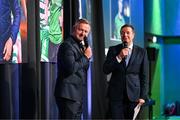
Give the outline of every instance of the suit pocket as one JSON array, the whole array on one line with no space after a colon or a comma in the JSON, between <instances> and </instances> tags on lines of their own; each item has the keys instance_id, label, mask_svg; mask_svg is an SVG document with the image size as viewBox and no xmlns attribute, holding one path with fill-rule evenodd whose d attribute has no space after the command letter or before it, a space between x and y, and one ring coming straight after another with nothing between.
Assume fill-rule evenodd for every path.
<instances>
[{"instance_id":1,"label":"suit pocket","mask_svg":"<svg viewBox=\"0 0 180 120\"><path fill-rule=\"evenodd\" d=\"M134 74L129 74L128 76L127 74L128 84L129 84L134 87L140 87L140 80L138 75Z\"/></svg>"},{"instance_id":2,"label":"suit pocket","mask_svg":"<svg viewBox=\"0 0 180 120\"><path fill-rule=\"evenodd\" d=\"M63 83L74 84L82 84L81 80L82 82L81 78L74 74L72 75L71 75L63 79Z\"/></svg>"}]
</instances>

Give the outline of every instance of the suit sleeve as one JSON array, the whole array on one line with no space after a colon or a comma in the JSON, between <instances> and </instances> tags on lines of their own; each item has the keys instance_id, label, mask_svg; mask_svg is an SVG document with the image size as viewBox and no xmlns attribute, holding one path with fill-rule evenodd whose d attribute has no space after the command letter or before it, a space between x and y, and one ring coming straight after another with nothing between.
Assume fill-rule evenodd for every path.
<instances>
[{"instance_id":1,"label":"suit sleeve","mask_svg":"<svg viewBox=\"0 0 180 120\"><path fill-rule=\"evenodd\" d=\"M11 8L13 16L13 22L11 30L11 37L13 41L13 45L15 43L19 29L20 25L21 14L21 10L18 0L11 0Z\"/></svg>"},{"instance_id":2,"label":"suit sleeve","mask_svg":"<svg viewBox=\"0 0 180 120\"><path fill-rule=\"evenodd\" d=\"M141 88L140 92L141 90L140 94L140 98L142 98L146 100L148 97L148 91L149 87L148 89L149 81L149 63L147 53L145 49L144 52L144 56L141 69L141 71L140 75L141 73L140 77L141 81L140 79L140 87L141 85L140 90Z\"/></svg>"},{"instance_id":3,"label":"suit sleeve","mask_svg":"<svg viewBox=\"0 0 180 120\"><path fill-rule=\"evenodd\" d=\"M122 62L118 63L117 58L116 60L117 53L114 47L110 47L105 61L103 65L103 72L106 74L108 74L116 70L116 69L120 69L122 66Z\"/></svg>"},{"instance_id":4,"label":"suit sleeve","mask_svg":"<svg viewBox=\"0 0 180 120\"><path fill-rule=\"evenodd\" d=\"M62 66L65 71L63 71L67 73L65 74L72 74L80 70L84 70L89 65L89 61L87 57L83 55L79 55L81 56L77 59L75 56L75 52L72 47L73 46L71 46L68 44L62 44L62 47L61 45L59 50L62 52L59 52L58 59L60 60L58 60Z\"/></svg>"}]
</instances>

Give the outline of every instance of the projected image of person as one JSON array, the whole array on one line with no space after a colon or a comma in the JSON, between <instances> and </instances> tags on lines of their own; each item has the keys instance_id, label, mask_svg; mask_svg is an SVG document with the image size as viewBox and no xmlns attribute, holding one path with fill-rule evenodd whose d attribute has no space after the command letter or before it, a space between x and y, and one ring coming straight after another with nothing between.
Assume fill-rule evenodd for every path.
<instances>
[{"instance_id":1,"label":"projected image of person","mask_svg":"<svg viewBox=\"0 0 180 120\"><path fill-rule=\"evenodd\" d=\"M48 56L49 40L49 26L48 22L49 12L49 0L40 0L40 32L41 48L41 61L45 61L47 62L49 61Z\"/></svg>"},{"instance_id":2,"label":"projected image of person","mask_svg":"<svg viewBox=\"0 0 180 120\"><path fill-rule=\"evenodd\" d=\"M21 9L21 16L20 27L17 37L16 42L13 46L13 50L12 63L17 63L26 62L27 60L26 61L27 57L27 7L26 2L28 1L24 0L19 0Z\"/></svg>"},{"instance_id":3,"label":"projected image of person","mask_svg":"<svg viewBox=\"0 0 180 120\"><path fill-rule=\"evenodd\" d=\"M13 0L9 1L5 0L1 0L0 3L0 36L0 63L9 62L10 62L12 58L13 44L15 44L17 37L18 31L19 31L21 15L21 11L20 7L19 2L18 0ZM12 17L11 18L11 13L14 16Z\"/></svg>"},{"instance_id":4,"label":"projected image of person","mask_svg":"<svg viewBox=\"0 0 180 120\"><path fill-rule=\"evenodd\" d=\"M63 32L62 34L63 28L63 9L62 0L51 0L50 3L50 8L49 25L49 36L50 40L49 45L49 50L48 50L49 52L48 57L50 62L56 62L57 58L57 54L59 46L62 41L63 37Z\"/></svg>"},{"instance_id":5,"label":"projected image of person","mask_svg":"<svg viewBox=\"0 0 180 120\"><path fill-rule=\"evenodd\" d=\"M73 27L73 31L71 35L60 45L58 52L58 75L55 88L55 94L56 102L58 106L59 110L59 118L62 119L76 119L80 120L81 119L82 109L83 103L84 105L83 100L86 95L87 79L87 72L89 65L90 59L92 55L92 51L90 47L87 42L87 37L90 31L90 26L89 22L85 19L81 19L77 20Z\"/></svg>"},{"instance_id":6,"label":"projected image of person","mask_svg":"<svg viewBox=\"0 0 180 120\"><path fill-rule=\"evenodd\" d=\"M63 36L63 9L62 0L40 0L40 30L41 48L41 61L48 62L56 62L57 58L57 54L58 48L61 42L62 42Z\"/></svg>"},{"instance_id":7,"label":"projected image of person","mask_svg":"<svg viewBox=\"0 0 180 120\"><path fill-rule=\"evenodd\" d=\"M11 82L11 75L15 73L16 72L10 70L16 70L14 69L9 69L14 67L15 66L11 67L11 64L4 64L7 63L11 63L12 58L13 46L15 44L20 25L21 13L20 5L18 0L0 0L0 119L11 119L12 115L14 115L14 110L12 106L13 103L12 103L14 99L12 89L15 85L12 83L17 80L14 79L13 78ZM18 96L19 95L14 95L16 96Z\"/></svg>"},{"instance_id":8,"label":"projected image of person","mask_svg":"<svg viewBox=\"0 0 180 120\"><path fill-rule=\"evenodd\" d=\"M112 118L115 119L133 119L134 112L134 108L139 104L140 105L144 104L146 99L149 97L147 96L148 90L148 79L149 71L148 64L149 66L148 59L146 49L140 47L134 44L133 40L134 42L135 31L133 26L128 24L126 24L121 27L120 33L122 41L122 43L115 46L113 46L109 47L109 50L105 61L103 66L103 70L105 74L112 74L109 82L108 95L110 103L110 109L112 114Z\"/></svg>"},{"instance_id":9,"label":"projected image of person","mask_svg":"<svg viewBox=\"0 0 180 120\"><path fill-rule=\"evenodd\" d=\"M123 14L123 0L118 0L118 12L115 17L114 22L114 36L113 37L117 39L121 39L120 38L119 32L121 27L125 24L125 20Z\"/></svg>"},{"instance_id":10,"label":"projected image of person","mask_svg":"<svg viewBox=\"0 0 180 120\"><path fill-rule=\"evenodd\" d=\"M118 7L117 14L116 14L114 19L113 20L114 22L113 27L114 29L112 30L114 30L112 34L112 38L115 39L119 40L120 39L120 35L119 33L120 29L124 24L129 22L129 1L127 0L119 0L117 1L118 5L117 3Z\"/></svg>"}]
</instances>

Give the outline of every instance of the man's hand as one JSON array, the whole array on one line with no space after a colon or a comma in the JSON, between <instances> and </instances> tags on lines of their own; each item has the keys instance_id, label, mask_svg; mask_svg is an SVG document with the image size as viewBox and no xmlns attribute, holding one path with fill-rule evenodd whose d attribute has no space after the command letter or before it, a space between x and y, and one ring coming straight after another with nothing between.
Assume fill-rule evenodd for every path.
<instances>
[{"instance_id":1,"label":"man's hand","mask_svg":"<svg viewBox=\"0 0 180 120\"><path fill-rule=\"evenodd\" d=\"M9 61L11 57L13 46L13 42L11 38L11 37L6 41L3 52L4 56L3 58L5 61Z\"/></svg>"},{"instance_id":2,"label":"man's hand","mask_svg":"<svg viewBox=\"0 0 180 120\"><path fill-rule=\"evenodd\" d=\"M138 102L139 105L143 105L145 102L145 100L143 99L139 99Z\"/></svg>"},{"instance_id":3,"label":"man's hand","mask_svg":"<svg viewBox=\"0 0 180 120\"><path fill-rule=\"evenodd\" d=\"M88 46L84 53L85 56L89 59L90 59L92 55L92 51L90 47Z\"/></svg>"},{"instance_id":4,"label":"man's hand","mask_svg":"<svg viewBox=\"0 0 180 120\"><path fill-rule=\"evenodd\" d=\"M123 48L118 55L119 58L125 58L129 53L129 48Z\"/></svg>"}]
</instances>

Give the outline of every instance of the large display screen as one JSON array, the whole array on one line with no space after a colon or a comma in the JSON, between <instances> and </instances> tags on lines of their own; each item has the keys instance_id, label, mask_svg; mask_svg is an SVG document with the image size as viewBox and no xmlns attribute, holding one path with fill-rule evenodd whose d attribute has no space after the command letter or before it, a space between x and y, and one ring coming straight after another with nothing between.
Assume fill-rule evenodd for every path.
<instances>
[{"instance_id":1,"label":"large display screen","mask_svg":"<svg viewBox=\"0 0 180 120\"><path fill-rule=\"evenodd\" d=\"M0 17L1 15L0 22L0 63L5 63L9 62L14 63L19 63L26 62L25 58L26 56L23 51L24 49L26 52L27 36L27 7L26 0L15 0L11 1L1 0L0 3ZM10 57L10 59L6 59L5 56L6 56L9 55ZM10 41L12 40L13 42L13 46L10 45L12 45Z\"/></svg>"},{"instance_id":2,"label":"large display screen","mask_svg":"<svg viewBox=\"0 0 180 120\"><path fill-rule=\"evenodd\" d=\"M130 12L130 1L128 0L103 0L103 15L104 23L105 41L105 53L107 53L109 46L115 45L121 43L120 32L120 27L127 23L131 23Z\"/></svg>"}]
</instances>

